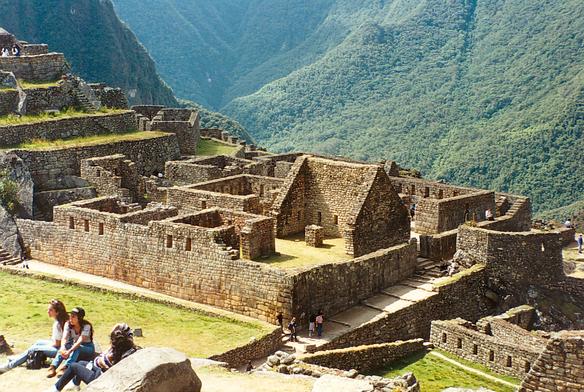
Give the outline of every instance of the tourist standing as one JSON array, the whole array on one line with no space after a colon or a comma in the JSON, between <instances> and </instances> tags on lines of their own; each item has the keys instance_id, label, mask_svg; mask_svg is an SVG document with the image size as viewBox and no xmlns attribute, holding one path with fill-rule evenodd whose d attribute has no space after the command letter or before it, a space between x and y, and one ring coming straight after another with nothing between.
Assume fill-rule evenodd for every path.
<instances>
[{"instance_id":1,"label":"tourist standing","mask_svg":"<svg viewBox=\"0 0 584 392\"><path fill-rule=\"evenodd\" d=\"M9 57L9 53L10 53L8 49L6 48L2 48L1 53L1 57Z\"/></svg>"},{"instance_id":2,"label":"tourist standing","mask_svg":"<svg viewBox=\"0 0 584 392\"><path fill-rule=\"evenodd\" d=\"M486 220L491 221L495 220L494 219L494 216L490 208L485 211L485 216Z\"/></svg>"},{"instance_id":3,"label":"tourist standing","mask_svg":"<svg viewBox=\"0 0 584 392\"><path fill-rule=\"evenodd\" d=\"M567 228L573 228L573 225L570 219L569 218L565 221L564 226Z\"/></svg>"},{"instance_id":4,"label":"tourist standing","mask_svg":"<svg viewBox=\"0 0 584 392\"><path fill-rule=\"evenodd\" d=\"M316 317L314 314L310 314L309 319L309 338L310 336L311 338L315 331Z\"/></svg>"},{"instance_id":5,"label":"tourist standing","mask_svg":"<svg viewBox=\"0 0 584 392\"><path fill-rule=\"evenodd\" d=\"M322 337L324 319L322 310L319 310L318 314L315 319L316 323L317 336L320 337Z\"/></svg>"},{"instance_id":6,"label":"tourist standing","mask_svg":"<svg viewBox=\"0 0 584 392\"><path fill-rule=\"evenodd\" d=\"M283 332L283 316L282 312L278 312L277 316L276 317L277 322Z\"/></svg>"},{"instance_id":7,"label":"tourist standing","mask_svg":"<svg viewBox=\"0 0 584 392\"><path fill-rule=\"evenodd\" d=\"M583 253L583 249L584 243L583 235L581 234L580 233L577 239L578 249L578 253L581 254Z\"/></svg>"},{"instance_id":8,"label":"tourist standing","mask_svg":"<svg viewBox=\"0 0 584 392\"><path fill-rule=\"evenodd\" d=\"M296 342L298 341L297 336L297 326L296 319L297 318L293 317L288 325L288 328L290 332L290 341L292 342Z\"/></svg>"},{"instance_id":9,"label":"tourist standing","mask_svg":"<svg viewBox=\"0 0 584 392\"><path fill-rule=\"evenodd\" d=\"M40 340L35 343L26 351L8 361L8 363L0 367L0 374L4 373L25 363L29 355L35 352L43 352L47 357L52 358L57 355L58 349L61 345L63 337L63 333L64 327L69 317L64 304L58 300L52 300L49 304L47 312L50 318L54 319L51 340Z\"/></svg>"},{"instance_id":10,"label":"tourist standing","mask_svg":"<svg viewBox=\"0 0 584 392\"><path fill-rule=\"evenodd\" d=\"M17 45L13 45L12 50L12 55L16 57L19 57L20 55L20 49Z\"/></svg>"}]
</instances>

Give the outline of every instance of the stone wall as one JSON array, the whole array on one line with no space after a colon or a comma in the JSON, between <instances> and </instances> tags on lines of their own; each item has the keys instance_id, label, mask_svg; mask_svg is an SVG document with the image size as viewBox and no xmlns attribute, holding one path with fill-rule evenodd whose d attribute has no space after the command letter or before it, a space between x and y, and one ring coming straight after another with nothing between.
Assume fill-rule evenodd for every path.
<instances>
[{"instance_id":1,"label":"stone wall","mask_svg":"<svg viewBox=\"0 0 584 392\"><path fill-rule=\"evenodd\" d=\"M83 159L116 154L123 154L129 159L135 162L141 174L157 173L164 171L164 163L169 159L177 159L180 155L177 138L174 134L163 135L163 136L140 140L118 142L80 147L46 149L48 150L14 150L16 154L27 163L35 184L35 190L40 191L46 190L63 189L63 184L67 177L80 175L80 166Z\"/></svg>"},{"instance_id":2,"label":"stone wall","mask_svg":"<svg viewBox=\"0 0 584 392\"><path fill-rule=\"evenodd\" d=\"M51 53L31 56L9 57L0 57L0 69L10 72L13 72L17 79L21 79L32 82L51 82L57 80L69 71L69 68L62 53Z\"/></svg>"},{"instance_id":3,"label":"stone wall","mask_svg":"<svg viewBox=\"0 0 584 392\"><path fill-rule=\"evenodd\" d=\"M91 184L97 191L100 196L117 196L125 200L137 202L143 202L146 192L145 179L139 174L138 169L135 163L129 160L122 154L114 154L116 155L86 159L81 161L80 172L80 176Z\"/></svg>"},{"instance_id":4,"label":"stone wall","mask_svg":"<svg viewBox=\"0 0 584 392\"><path fill-rule=\"evenodd\" d=\"M127 98L123 90L119 88L115 88L109 87L101 83L95 84L89 84L97 98L101 102L102 106L109 108L118 109L126 109L129 107Z\"/></svg>"},{"instance_id":5,"label":"stone wall","mask_svg":"<svg viewBox=\"0 0 584 392\"><path fill-rule=\"evenodd\" d=\"M488 322L481 320L482 325L475 325L467 321L459 319L444 321L432 321L430 340L435 347L439 348L475 363L481 364L496 372L516 377L520 379L530 370L547 343L547 339L536 335L520 327L500 319L489 318Z\"/></svg>"},{"instance_id":6,"label":"stone wall","mask_svg":"<svg viewBox=\"0 0 584 392\"><path fill-rule=\"evenodd\" d=\"M394 362L402 359L414 353L424 350L423 339L414 339L406 341L400 341L370 345L357 346L343 349L322 351L312 354L301 355L298 359L306 363L332 368L344 370L349 370L354 369L362 373L369 373L381 369Z\"/></svg>"},{"instance_id":7,"label":"stone wall","mask_svg":"<svg viewBox=\"0 0 584 392\"><path fill-rule=\"evenodd\" d=\"M96 135L121 133L136 130L136 123L134 113L130 111L126 112L113 114L97 114L80 117L70 118L59 118L51 119L36 123L0 126L1 147L7 147L13 146L36 139L53 140Z\"/></svg>"},{"instance_id":8,"label":"stone wall","mask_svg":"<svg viewBox=\"0 0 584 392\"><path fill-rule=\"evenodd\" d=\"M182 155L196 155L196 148L200 138L200 118L198 112L188 109L165 109L159 111L155 117L150 122L145 124L145 130L171 132L176 134L178 140Z\"/></svg>"},{"instance_id":9,"label":"stone wall","mask_svg":"<svg viewBox=\"0 0 584 392\"><path fill-rule=\"evenodd\" d=\"M414 273L417 263L416 243L415 242L408 244L404 244L385 249L351 260L320 265L294 275L294 316L303 314L317 313L321 309L325 314L332 315L347 309L363 300L400 281L409 277Z\"/></svg>"},{"instance_id":10,"label":"stone wall","mask_svg":"<svg viewBox=\"0 0 584 392\"><path fill-rule=\"evenodd\" d=\"M246 344L218 355L211 356L209 359L226 363L233 367L239 367L247 364L251 360L264 358L270 355L279 349L282 344L282 331L279 326L269 334L258 340L253 340Z\"/></svg>"},{"instance_id":11,"label":"stone wall","mask_svg":"<svg viewBox=\"0 0 584 392\"><path fill-rule=\"evenodd\" d=\"M68 189L44 191L35 193L34 198L33 213L35 219L45 220L49 221L53 220L53 207L85 199L95 198L98 195L94 187L83 187L81 188L72 188Z\"/></svg>"},{"instance_id":12,"label":"stone wall","mask_svg":"<svg viewBox=\"0 0 584 392\"><path fill-rule=\"evenodd\" d=\"M478 189L457 186L423 179L404 177L396 177L392 176L390 179L395 190L400 194L411 196L415 203L420 198L428 198L439 199L450 198L475 193Z\"/></svg>"},{"instance_id":13,"label":"stone wall","mask_svg":"<svg viewBox=\"0 0 584 392\"><path fill-rule=\"evenodd\" d=\"M319 347L319 350L325 350L377 343L381 340L385 341L406 340L416 338L429 338L432 320L449 319L460 316L468 320L475 321L491 313L492 309L484 294L484 268L477 268L469 273L460 273L456 275L447 283L436 288L436 293L423 301L418 302L394 312L384 314L368 322L341 336L331 339L329 343Z\"/></svg>"},{"instance_id":14,"label":"stone wall","mask_svg":"<svg viewBox=\"0 0 584 392\"><path fill-rule=\"evenodd\" d=\"M532 367L530 371L524 379L519 389L520 392L560 391L569 392L580 392L584 390L584 331L564 331L560 333L552 335L546 347Z\"/></svg>"},{"instance_id":15,"label":"stone wall","mask_svg":"<svg viewBox=\"0 0 584 392\"><path fill-rule=\"evenodd\" d=\"M198 158L193 159L167 162L165 169L166 178L178 185L184 185L202 182L243 174L267 175L264 163L252 161L224 155Z\"/></svg>"},{"instance_id":16,"label":"stone wall","mask_svg":"<svg viewBox=\"0 0 584 392\"><path fill-rule=\"evenodd\" d=\"M26 89L25 112L27 114L37 114L49 110L62 110L71 107L77 107L79 103L77 98L71 90L65 85L58 85L45 88ZM64 123L63 126L67 127L68 123Z\"/></svg>"},{"instance_id":17,"label":"stone wall","mask_svg":"<svg viewBox=\"0 0 584 392\"><path fill-rule=\"evenodd\" d=\"M485 210L490 209L494 214L496 209L495 198L495 193L488 191L479 191L477 192L445 199L423 198L419 199L416 205L415 217L414 218L416 232L422 234L436 234L455 229L465 221L466 214L466 220L485 221Z\"/></svg>"},{"instance_id":18,"label":"stone wall","mask_svg":"<svg viewBox=\"0 0 584 392\"><path fill-rule=\"evenodd\" d=\"M30 56L47 54L49 53L47 44L25 44L23 45L22 46L22 54Z\"/></svg>"},{"instance_id":19,"label":"stone wall","mask_svg":"<svg viewBox=\"0 0 584 392\"><path fill-rule=\"evenodd\" d=\"M0 89L0 116L5 116L11 114L17 113L18 109L19 99L19 92L15 89Z\"/></svg>"}]
</instances>

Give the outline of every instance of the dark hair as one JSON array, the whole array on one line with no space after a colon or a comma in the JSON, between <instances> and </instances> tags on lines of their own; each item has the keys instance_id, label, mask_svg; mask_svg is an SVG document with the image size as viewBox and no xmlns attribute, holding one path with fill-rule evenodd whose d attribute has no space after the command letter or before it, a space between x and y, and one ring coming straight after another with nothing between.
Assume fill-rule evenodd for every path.
<instances>
[{"instance_id":1,"label":"dark hair","mask_svg":"<svg viewBox=\"0 0 584 392\"><path fill-rule=\"evenodd\" d=\"M63 328L64 330L64 326L67 321L68 321L69 317L64 304L62 301L56 299L52 299L49 304L52 309L57 313L56 320L59 324L62 330Z\"/></svg>"},{"instance_id":2,"label":"dark hair","mask_svg":"<svg viewBox=\"0 0 584 392\"><path fill-rule=\"evenodd\" d=\"M121 360L126 353L133 349L136 349L133 339L133 334L131 328L125 323L115 325L110 335L111 348L112 352L112 364L115 364Z\"/></svg>"},{"instance_id":3,"label":"dark hair","mask_svg":"<svg viewBox=\"0 0 584 392\"><path fill-rule=\"evenodd\" d=\"M88 325L90 326L90 340L93 341L93 334L94 332L92 324L89 321L85 320L85 312L83 308L79 307L76 307L71 310L71 314L75 314L77 316L79 323L81 332L85 326Z\"/></svg>"}]
</instances>

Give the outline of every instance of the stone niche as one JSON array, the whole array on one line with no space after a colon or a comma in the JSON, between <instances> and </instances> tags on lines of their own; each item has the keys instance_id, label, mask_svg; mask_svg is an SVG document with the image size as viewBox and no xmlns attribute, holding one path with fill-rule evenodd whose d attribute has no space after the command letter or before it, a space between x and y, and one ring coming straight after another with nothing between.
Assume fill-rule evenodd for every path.
<instances>
[{"instance_id":1,"label":"stone niche","mask_svg":"<svg viewBox=\"0 0 584 392\"><path fill-rule=\"evenodd\" d=\"M305 227L305 240L307 246L316 247L322 247L324 239L324 229L322 226L314 225L310 225Z\"/></svg>"}]
</instances>

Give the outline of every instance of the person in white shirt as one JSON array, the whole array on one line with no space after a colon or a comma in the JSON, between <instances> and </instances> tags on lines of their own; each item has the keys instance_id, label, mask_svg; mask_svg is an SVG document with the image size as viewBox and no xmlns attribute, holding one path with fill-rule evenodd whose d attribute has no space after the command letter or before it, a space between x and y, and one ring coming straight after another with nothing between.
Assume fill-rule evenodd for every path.
<instances>
[{"instance_id":1,"label":"person in white shirt","mask_svg":"<svg viewBox=\"0 0 584 392\"><path fill-rule=\"evenodd\" d=\"M51 378L57 375L57 368L63 363L60 376L65 372L67 367L78 360L80 355L87 357L92 357L95 353L95 349L93 341L93 325L85 319L85 313L84 309L80 307L76 307L70 312L69 321L65 323L63 334L63 338L61 342L61 348L49 367L47 378Z\"/></svg>"},{"instance_id":2,"label":"person in white shirt","mask_svg":"<svg viewBox=\"0 0 584 392\"><path fill-rule=\"evenodd\" d=\"M487 209L485 212L485 216L486 220L490 221L494 220L494 217L492 212L491 209Z\"/></svg>"},{"instance_id":3,"label":"person in white shirt","mask_svg":"<svg viewBox=\"0 0 584 392\"><path fill-rule=\"evenodd\" d=\"M573 225L570 219L567 219L565 223L564 224L565 227L568 228L573 228Z\"/></svg>"},{"instance_id":4,"label":"person in white shirt","mask_svg":"<svg viewBox=\"0 0 584 392\"><path fill-rule=\"evenodd\" d=\"M50 318L54 319L51 340L40 340L33 344L30 348L14 358L9 359L8 363L0 367L0 374L4 373L27 362L28 355L34 352L43 352L47 357L52 358L56 356L62 341L64 326L69 317L64 304L60 301L55 299L50 302L47 311Z\"/></svg>"},{"instance_id":5,"label":"person in white shirt","mask_svg":"<svg viewBox=\"0 0 584 392\"><path fill-rule=\"evenodd\" d=\"M1 53L1 57L8 57L9 55L9 50L6 48L2 48Z\"/></svg>"}]
</instances>

